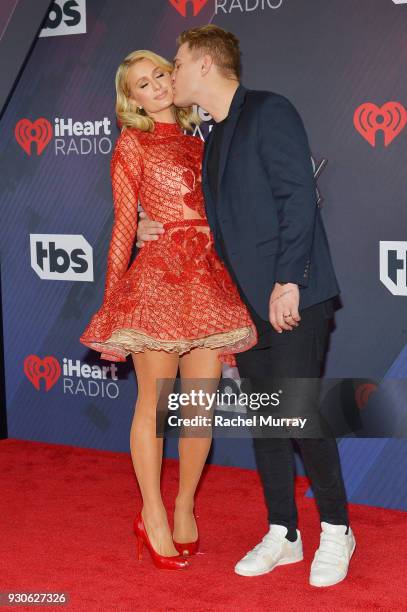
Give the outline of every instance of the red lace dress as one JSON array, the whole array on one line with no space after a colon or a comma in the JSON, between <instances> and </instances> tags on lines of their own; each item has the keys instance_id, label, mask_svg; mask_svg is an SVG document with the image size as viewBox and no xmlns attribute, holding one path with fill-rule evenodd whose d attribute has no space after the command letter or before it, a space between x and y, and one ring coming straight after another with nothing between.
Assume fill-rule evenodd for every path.
<instances>
[{"instance_id":1,"label":"red lace dress","mask_svg":"<svg viewBox=\"0 0 407 612\"><path fill-rule=\"evenodd\" d=\"M111 162L111 172L114 208L114 224L109 248L103 304L93 316L80 338L81 343L101 353L100 358L115 361L125 361L130 352L139 352L148 349L161 350L183 354L195 347L221 348L218 359L230 365L237 365L233 353L244 351L257 343L257 331L226 268L215 251L212 234L207 223L201 186L201 171L203 144L201 138L184 135L178 124L155 123L154 132L146 132L133 128L123 130L117 140ZM129 268L129 261L136 234L138 205L139 200L148 217L163 223L165 232L155 241L148 242L137 253Z\"/></svg>"}]
</instances>

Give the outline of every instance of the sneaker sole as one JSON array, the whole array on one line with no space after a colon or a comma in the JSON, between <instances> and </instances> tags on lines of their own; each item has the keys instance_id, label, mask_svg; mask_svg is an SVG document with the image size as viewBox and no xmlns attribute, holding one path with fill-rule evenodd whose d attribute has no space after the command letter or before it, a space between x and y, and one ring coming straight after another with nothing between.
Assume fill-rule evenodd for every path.
<instances>
[{"instance_id":1,"label":"sneaker sole","mask_svg":"<svg viewBox=\"0 0 407 612\"><path fill-rule=\"evenodd\" d=\"M334 585L338 584L343 581L346 577L348 573L349 565L346 573L345 576L339 579L334 582L326 584L322 584L316 583L311 581L311 579L309 580L309 584L315 587L323 588L324 587L334 586ZM351 551L349 560L349 564L356 547L356 540Z\"/></svg>"},{"instance_id":2,"label":"sneaker sole","mask_svg":"<svg viewBox=\"0 0 407 612\"><path fill-rule=\"evenodd\" d=\"M247 570L234 570L236 574L247 577L253 577L263 575L271 572L274 568L278 566L291 564L299 562L303 560L303 555L300 557L293 559L282 559L279 561L269 569L258 572Z\"/></svg>"}]
</instances>

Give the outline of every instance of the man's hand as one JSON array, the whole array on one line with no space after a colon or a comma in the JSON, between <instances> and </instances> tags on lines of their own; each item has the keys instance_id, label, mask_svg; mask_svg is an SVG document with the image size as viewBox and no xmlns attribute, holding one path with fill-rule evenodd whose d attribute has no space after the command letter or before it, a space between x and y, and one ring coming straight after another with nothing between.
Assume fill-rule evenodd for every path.
<instances>
[{"instance_id":1,"label":"man's hand","mask_svg":"<svg viewBox=\"0 0 407 612\"><path fill-rule=\"evenodd\" d=\"M298 308L299 304L299 292L298 285L293 283L287 283L281 284L276 282L270 297L269 306L269 319L272 326L279 334L284 330L291 331L294 327L298 327L299 323L301 319Z\"/></svg>"},{"instance_id":2,"label":"man's hand","mask_svg":"<svg viewBox=\"0 0 407 612\"><path fill-rule=\"evenodd\" d=\"M139 213L139 217L140 219L138 223L137 233L137 237L136 246L140 248L144 246L145 242L159 239L159 235L164 233L163 223L151 220L147 216L147 215L144 211Z\"/></svg>"}]
</instances>

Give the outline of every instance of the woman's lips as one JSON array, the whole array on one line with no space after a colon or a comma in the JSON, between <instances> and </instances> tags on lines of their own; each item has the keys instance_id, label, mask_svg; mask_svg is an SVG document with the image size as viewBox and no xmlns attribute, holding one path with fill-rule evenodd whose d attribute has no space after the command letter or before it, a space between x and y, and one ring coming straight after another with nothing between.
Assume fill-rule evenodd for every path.
<instances>
[{"instance_id":1,"label":"woman's lips","mask_svg":"<svg viewBox=\"0 0 407 612\"><path fill-rule=\"evenodd\" d=\"M161 94L154 99L162 99L166 97L168 92L168 90L167 90Z\"/></svg>"}]
</instances>

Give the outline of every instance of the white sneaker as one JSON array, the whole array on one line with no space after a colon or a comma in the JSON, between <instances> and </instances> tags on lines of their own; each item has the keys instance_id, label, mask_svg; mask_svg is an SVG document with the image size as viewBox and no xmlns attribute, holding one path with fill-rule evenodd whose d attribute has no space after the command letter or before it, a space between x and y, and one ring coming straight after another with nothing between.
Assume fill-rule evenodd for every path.
<instances>
[{"instance_id":1,"label":"white sneaker","mask_svg":"<svg viewBox=\"0 0 407 612\"><path fill-rule=\"evenodd\" d=\"M324 522L321 522L322 532L320 538L320 545L315 554L311 567L309 582L312 586L322 587L334 585L342 581L347 575L349 563L355 549L356 543L351 527L346 535L346 525L335 525Z\"/></svg>"},{"instance_id":2,"label":"white sneaker","mask_svg":"<svg viewBox=\"0 0 407 612\"><path fill-rule=\"evenodd\" d=\"M303 553L301 537L299 530L297 530L297 541L291 542L285 538L288 531L286 527L280 525L272 524L268 532L259 543L240 560L235 566L235 572L240 575L245 576L257 576L268 573L277 566L294 563L303 560Z\"/></svg>"}]
</instances>

